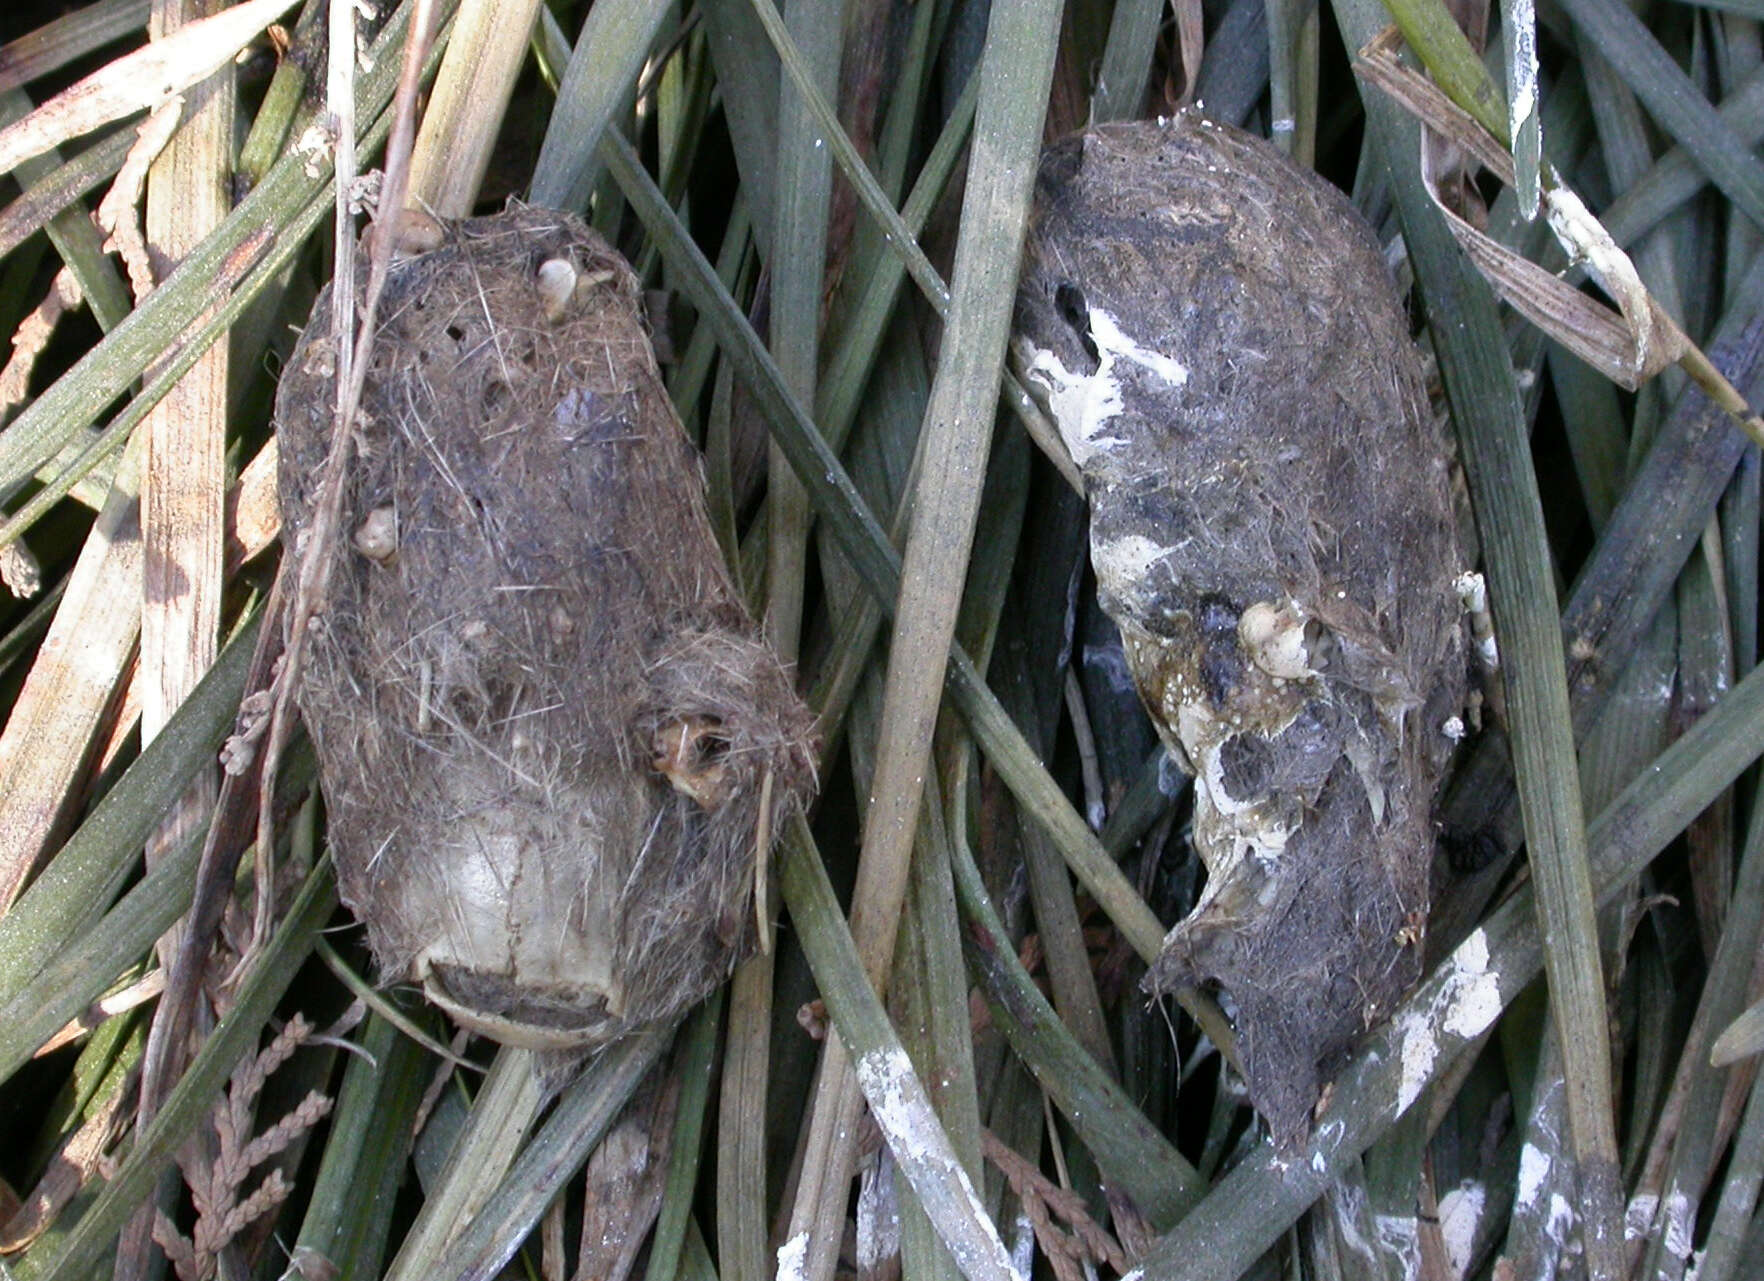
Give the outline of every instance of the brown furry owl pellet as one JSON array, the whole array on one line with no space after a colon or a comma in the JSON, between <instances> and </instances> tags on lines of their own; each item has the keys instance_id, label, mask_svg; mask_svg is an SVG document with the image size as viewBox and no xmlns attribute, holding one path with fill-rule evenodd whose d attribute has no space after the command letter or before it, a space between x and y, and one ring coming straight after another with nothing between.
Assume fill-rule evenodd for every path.
<instances>
[{"instance_id":1,"label":"brown furry owl pellet","mask_svg":"<svg viewBox=\"0 0 1764 1281\"><path fill-rule=\"evenodd\" d=\"M814 786L809 715L733 589L706 514L701 469L659 379L630 266L575 217L516 206L501 215L445 225L438 248L395 263L387 280L348 472L329 591L316 617L295 697L317 747L342 895L364 924L385 981L414 980L461 1024L509 1043L539 1048L591 1047L678 1012L713 989L755 942L755 863ZM335 397L327 295L321 297L283 378L277 405L285 541L296 561L305 554Z\"/></svg>"},{"instance_id":2,"label":"brown furry owl pellet","mask_svg":"<svg viewBox=\"0 0 1764 1281\"><path fill-rule=\"evenodd\" d=\"M1209 874L1197 908L1171 931L1147 982L1156 990L1202 982L1220 987L1241 1039L1251 1097L1283 1147L1303 1139L1321 1087L1365 1028L1385 1015L1419 973L1437 785L1457 734L1465 681L1464 640L1454 580L1461 570L1445 440L1430 412L1419 358L1376 243L1342 194L1259 139L1188 112L1168 121L1101 126L1050 147L1041 163L1017 306L1014 354L1083 471L1091 507L1091 551L1102 605L1120 628L1137 686L1167 745L1195 774L1194 840Z\"/></svg>"}]
</instances>

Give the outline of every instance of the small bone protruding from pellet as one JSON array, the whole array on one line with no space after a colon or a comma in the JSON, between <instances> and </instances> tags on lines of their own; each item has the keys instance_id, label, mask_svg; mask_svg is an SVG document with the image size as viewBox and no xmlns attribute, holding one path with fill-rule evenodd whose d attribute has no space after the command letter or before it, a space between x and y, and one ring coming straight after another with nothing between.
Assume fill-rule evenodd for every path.
<instances>
[{"instance_id":1,"label":"small bone protruding from pellet","mask_svg":"<svg viewBox=\"0 0 1764 1281\"><path fill-rule=\"evenodd\" d=\"M574 265L566 258L551 258L541 264L537 273L537 288L546 321L554 323L562 319L568 311L575 295L578 273Z\"/></svg>"},{"instance_id":2,"label":"small bone protruding from pellet","mask_svg":"<svg viewBox=\"0 0 1764 1281\"><path fill-rule=\"evenodd\" d=\"M1252 604L1243 611L1238 624L1239 638L1252 661L1271 676L1287 679L1302 679L1313 674L1306 647L1305 618L1294 602L1277 605L1271 602L1260 601Z\"/></svg>"},{"instance_id":3,"label":"small bone protruding from pellet","mask_svg":"<svg viewBox=\"0 0 1764 1281\"><path fill-rule=\"evenodd\" d=\"M352 535L353 546L364 556L381 564L389 562L397 553L398 537L396 516L393 508L388 505L371 510Z\"/></svg>"},{"instance_id":4,"label":"small bone protruding from pellet","mask_svg":"<svg viewBox=\"0 0 1764 1281\"><path fill-rule=\"evenodd\" d=\"M725 760L728 745L721 721L706 716L692 716L660 726L654 733L652 766L675 790L691 798L707 809L713 809L725 799L727 783Z\"/></svg>"},{"instance_id":5,"label":"small bone protruding from pellet","mask_svg":"<svg viewBox=\"0 0 1764 1281\"><path fill-rule=\"evenodd\" d=\"M407 206L399 219L393 253L394 260L416 257L437 250L445 242L446 232L440 221L422 209ZM382 232L384 224L377 220L364 231L362 238L362 250L371 253L377 235Z\"/></svg>"}]
</instances>

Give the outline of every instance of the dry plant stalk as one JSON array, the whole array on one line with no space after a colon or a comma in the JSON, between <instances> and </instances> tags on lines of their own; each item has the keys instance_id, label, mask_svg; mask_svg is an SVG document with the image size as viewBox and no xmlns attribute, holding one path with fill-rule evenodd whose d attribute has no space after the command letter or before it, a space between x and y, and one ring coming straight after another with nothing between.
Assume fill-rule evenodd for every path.
<instances>
[{"instance_id":1,"label":"dry plant stalk","mask_svg":"<svg viewBox=\"0 0 1764 1281\"><path fill-rule=\"evenodd\" d=\"M109 1152L126 1127L131 1111L139 1075L131 1071L110 1097L93 1109L89 1117L62 1145L36 1185L11 1214L0 1218L0 1256L25 1249L54 1224L60 1214L92 1177L99 1173Z\"/></svg>"},{"instance_id":2,"label":"dry plant stalk","mask_svg":"<svg viewBox=\"0 0 1764 1281\"><path fill-rule=\"evenodd\" d=\"M1251 1097L1284 1149L1306 1137L1321 1087L1367 1027L1385 1016L1420 973L1437 784L1462 728L1466 643L1454 581L1463 568L1448 478L1448 446L1429 409L1420 361L1376 242L1342 194L1262 140L1188 112L1166 121L1097 127L1050 147L1042 161L1018 298L1016 356L1029 386L1044 398L1085 478L1091 507L1091 549L1102 606L1120 627L1135 682L1165 743L1196 774L1194 841L1210 875L1197 908L1171 931L1148 980L1157 990L1216 982L1233 1000Z\"/></svg>"},{"instance_id":3,"label":"dry plant stalk","mask_svg":"<svg viewBox=\"0 0 1764 1281\"><path fill-rule=\"evenodd\" d=\"M120 459L111 490L69 576L63 598L0 735L0 911L12 903L40 861L52 850L73 814L87 770L120 691L128 689L128 667L136 646L140 616L141 548L136 497L142 442L129 444Z\"/></svg>"},{"instance_id":4,"label":"dry plant stalk","mask_svg":"<svg viewBox=\"0 0 1764 1281\"><path fill-rule=\"evenodd\" d=\"M787 814L807 801L813 778L808 716L728 579L706 514L699 465L664 393L641 319L638 283L626 263L574 217L518 206L503 215L439 226L444 243L391 269L353 431L355 457L338 498L340 540L315 538L332 415L336 352L322 300L289 365L278 400L283 522L294 572L330 581L294 691L318 749L342 894L365 924L385 979L412 978L464 1026L532 1049L600 1044L681 1010L707 993L755 943L755 871Z\"/></svg>"},{"instance_id":5,"label":"dry plant stalk","mask_svg":"<svg viewBox=\"0 0 1764 1281\"><path fill-rule=\"evenodd\" d=\"M659 1083L653 1075L625 1110L620 1120L597 1146L584 1171L583 1201L575 1275L576 1281L626 1281L660 1211L674 1132L679 1092L678 1076Z\"/></svg>"},{"instance_id":6,"label":"dry plant stalk","mask_svg":"<svg viewBox=\"0 0 1764 1281\"><path fill-rule=\"evenodd\" d=\"M141 422L147 445L141 491L143 566L140 652L143 742L156 736L215 661L221 624L229 346L224 342L212 345ZM231 151L235 89L228 69L189 87L188 103L166 103L151 116L115 185L127 203L117 222L134 230L135 198L145 177L144 241L134 239L129 267L138 300L153 288L155 274L170 269L195 250L231 210ZM205 769L147 844L147 866L210 814L218 784L211 769ZM149 30L157 43L172 39L218 5L218 0L155 0ZM161 943L161 957L170 960L178 928Z\"/></svg>"}]
</instances>

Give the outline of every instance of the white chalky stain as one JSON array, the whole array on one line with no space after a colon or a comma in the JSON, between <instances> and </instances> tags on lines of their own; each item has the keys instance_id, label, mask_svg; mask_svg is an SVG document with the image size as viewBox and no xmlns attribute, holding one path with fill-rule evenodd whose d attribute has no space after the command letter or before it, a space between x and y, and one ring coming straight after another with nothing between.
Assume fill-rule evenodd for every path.
<instances>
[{"instance_id":1,"label":"white chalky stain","mask_svg":"<svg viewBox=\"0 0 1764 1281\"><path fill-rule=\"evenodd\" d=\"M1465 1040L1479 1035L1497 1019L1502 1009L1498 972L1492 968L1486 933L1479 929L1471 934L1449 958L1427 1009L1407 1012L1398 1024L1401 1069L1397 1104L1399 1113L1411 1106L1431 1077L1440 1047L1433 1029L1437 1027Z\"/></svg>"},{"instance_id":2,"label":"white chalky stain","mask_svg":"<svg viewBox=\"0 0 1764 1281\"><path fill-rule=\"evenodd\" d=\"M961 1243L942 1238L965 1276L1003 1275L1022 1281L968 1176L943 1137L941 1127L904 1051L896 1047L867 1051L857 1057L854 1070L860 1088L900 1167L930 1209L926 1192L914 1175L933 1167L938 1186L954 1192L965 1203L966 1217L983 1235L983 1253L976 1256L971 1242Z\"/></svg>"},{"instance_id":3,"label":"white chalky stain","mask_svg":"<svg viewBox=\"0 0 1764 1281\"><path fill-rule=\"evenodd\" d=\"M790 1238L780 1246L777 1253L778 1261L777 1281L803 1281L806 1275L806 1256L809 1239L808 1233L804 1231Z\"/></svg>"},{"instance_id":4,"label":"white chalky stain","mask_svg":"<svg viewBox=\"0 0 1764 1281\"><path fill-rule=\"evenodd\" d=\"M1667 1197L1664 1210L1663 1239L1664 1248L1676 1259L1684 1260L1689 1258L1693 1245L1694 1221L1694 1208L1688 1196L1680 1191L1675 1191Z\"/></svg>"},{"instance_id":5,"label":"white chalky stain","mask_svg":"<svg viewBox=\"0 0 1764 1281\"><path fill-rule=\"evenodd\" d=\"M1413 1215L1376 1215L1374 1219L1375 1230L1386 1257L1400 1262L1403 1281L1419 1278L1421 1269L1418 1220Z\"/></svg>"},{"instance_id":6,"label":"white chalky stain","mask_svg":"<svg viewBox=\"0 0 1764 1281\"><path fill-rule=\"evenodd\" d=\"M1339 1119L1332 1119L1318 1127L1312 1142L1313 1150L1311 1165L1312 1171L1320 1177L1326 1176L1328 1169L1327 1155L1339 1144L1345 1132L1345 1123Z\"/></svg>"},{"instance_id":7,"label":"white chalky stain","mask_svg":"<svg viewBox=\"0 0 1764 1281\"><path fill-rule=\"evenodd\" d=\"M1108 585L1129 590L1142 583L1151 567L1173 550L1141 535L1127 534L1093 546L1093 565L1098 578Z\"/></svg>"},{"instance_id":8,"label":"white chalky stain","mask_svg":"<svg viewBox=\"0 0 1764 1281\"><path fill-rule=\"evenodd\" d=\"M1479 928L1465 939L1453 955L1452 962L1457 980L1444 1024L1447 1030L1466 1039L1478 1036L1493 1024L1502 1011L1498 972L1492 969L1486 933Z\"/></svg>"},{"instance_id":9,"label":"white chalky stain","mask_svg":"<svg viewBox=\"0 0 1764 1281\"><path fill-rule=\"evenodd\" d=\"M1351 1251L1374 1264L1378 1262L1378 1253L1359 1231L1359 1219L1364 1210L1364 1190L1342 1181L1336 1185L1330 1198L1334 1211L1335 1222L1343 1244Z\"/></svg>"},{"instance_id":10,"label":"white chalky stain","mask_svg":"<svg viewBox=\"0 0 1764 1281\"><path fill-rule=\"evenodd\" d=\"M1120 437L1102 435L1106 425L1123 410L1119 385L1105 376L1106 367L1100 366L1094 374L1083 376L1070 371L1055 353L1046 349L1028 348L1024 379L1043 389L1048 408L1075 463L1082 468L1099 455L1125 443Z\"/></svg>"},{"instance_id":11,"label":"white chalky stain","mask_svg":"<svg viewBox=\"0 0 1764 1281\"><path fill-rule=\"evenodd\" d=\"M1400 1046L1400 1075L1397 1100L1398 1114L1405 1112L1412 1105L1431 1076L1438 1049L1430 1024L1430 1020L1425 1013L1410 1012L1403 1015L1399 1023Z\"/></svg>"},{"instance_id":12,"label":"white chalky stain","mask_svg":"<svg viewBox=\"0 0 1764 1281\"><path fill-rule=\"evenodd\" d=\"M1617 301L1630 325L1635 342L1634 352L1626 353L1625 363L1637 375L1647 367L1655 327L1651 319L1649 295L1631 259L1572 190L1559 186L1543 193L1546 222L1573 262L1584 262L1610 296Z\"/></svg>"},{"instance_id":13,"label":"white chalky stain","mask_svg":"<svg viewBox=\"0 0 1764 1281\"><path fill-rule=\"evenodd\" d=\"M1468 1270L1473 1254L1475 1234L1485 1208L1486 1190L1480 1182L1469 1181L1448 1192L1440 1201L1438 1207L1442 1239L1448 1263L1454 1277L1462 1278Z\"/></svg>"},{"instance_id":14,"label":"white chalky stain","mask_svg":"<svg viewBox=\"0 0 1764 1281\"><path fill-rule=\"evenodd\" d=\"M1127 443L1123 438L1103 434L1108 423L1124 411L1121 362L1134 363L1173 387L1185 386L1189 376L1186 367L1173 358L1141 346L1128 336L1111 314L1096 306L1088 310L1090 337L1098 356L1097 370L1086 376L1074 372L1052 351L1024 345L1018 349L1027 378L1044 389L1049 410L1074 461L1081 467L1098 455Z\"/></svg>"},{"instance_id":15,"label":"white chalky stain","mask_svg":"<svg viewBox=\"0 0 1764 1281\"><path fill-rule=\"evenodd\" d=\"M1658 1196L1650 1194L1638 1194L1631 1199L1626 1208L1624 1225L1625 1240L1635 1240L1645 1238L1651 1231L1658 1206Z\"/></svg>"},{"instance_id":16,"label":"white chalky stain","mask_svg":"<svg viewBox=\"0 0 1764 1281\"><path fill-rule=\"evenodd\" d=\"M1185 366L1175 359L1139 345L1122 330L1113 316L1099 307L1089 307L1090 335L1100 357L1099 376L1106 369L1112 370L1116 358L1125 359L1140 366L1171 386L1180 387L1186 384L1189 374Z\"/></svg>"},{"instance_id":17,"label":"white chalky stain","mask_svg":"<svg viewBox=\"0 0 1764 1281\"><path fill-rule=\"evenodd\" d=\"M1572 1237L1576 1216L1573 1206L1562 1194L1553 1192L1550 1198L1549 1215L1544 1229L1547 1237L1558 1245L1566 1247Z\"/></svg>"},{"instance_id":18,"label":"white chalky stain","mask_svg":"<svg viewBox=\"0 0 1764 1281\"><path fill-rule=\"evenodd\" d=\"M1509 131L1516 137L1520 128L1537 110L1537 83L1539 72L1533 0L1515 0L1504 27L1511 45L1509 52L1511 99L1509 110Z\"/></svg>"},{"instance_id":19,"label":"white chalky stain","mask_svg":"<svg viewBox=\"0 0 1764 1281\"><path fill-rule=\"evenodd\" d=\"M1520 1208L1529 1208L1536 1204L1548 1177L1552 1163L1550 1156L1534 1145L1526 1143L1522 1149L1517 1186L1516 1203Z\"/></svg>"}]
</instances>

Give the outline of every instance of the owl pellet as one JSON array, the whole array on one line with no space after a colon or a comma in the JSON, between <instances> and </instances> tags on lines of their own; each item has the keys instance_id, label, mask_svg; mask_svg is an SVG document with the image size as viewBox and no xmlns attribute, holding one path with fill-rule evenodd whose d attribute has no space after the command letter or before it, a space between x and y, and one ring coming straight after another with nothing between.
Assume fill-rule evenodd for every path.
<instances>
[{"instance_id":1,"label":"owl pellet","mask_svg":"<svg viewBox=\"0 0 1764 1281\"><path fill-rule=\"evenodd\" d=\"M1285 1148L1303 1139L1322 1087L1364 1030L1385 1015L1417 976L1432 850L1435 790L1454 741L1443 729L1463 705L1466 656L1455 578L1461 569L1444 440L1428 409L1420 360L1376 242L1341 193L1252 136L1187 113L1167 121L1097 127L1050 147L1041 162L1017 305L1014 356L1083 471L1091 507L1091 551L1102 605L1119 626L1136 684L1164 740L1195 775L1194 839L1209 876L1196 908L1168 934L1148 986L1216 985L1235 1020L1253 1101Z\"/></svg>"},{"instance_id":2,"label":"owl pellet","mask_svg":"<svg viewBox=\"0 0 1764 1281\"><path fill-rule=\"evenodd\" d=\"M595 1046L678 1012L714 988L756 941L753 893L766 840L811 793L810 717L734 591L707 519L700 466L663 389L641 317L639 283L626 263L576 218L518 206L499 216L440 225L426 252L393 263L363 393L363 427L349 468L328 594L295 695L318 752L342 897L364 924L384 981L414 981L461 1024L508 1043L543 1049ZM281 505L291 556L315 555L308 537L334 404L328 297L320 296L278 394Z\"/></svg>"}]
</instances>

